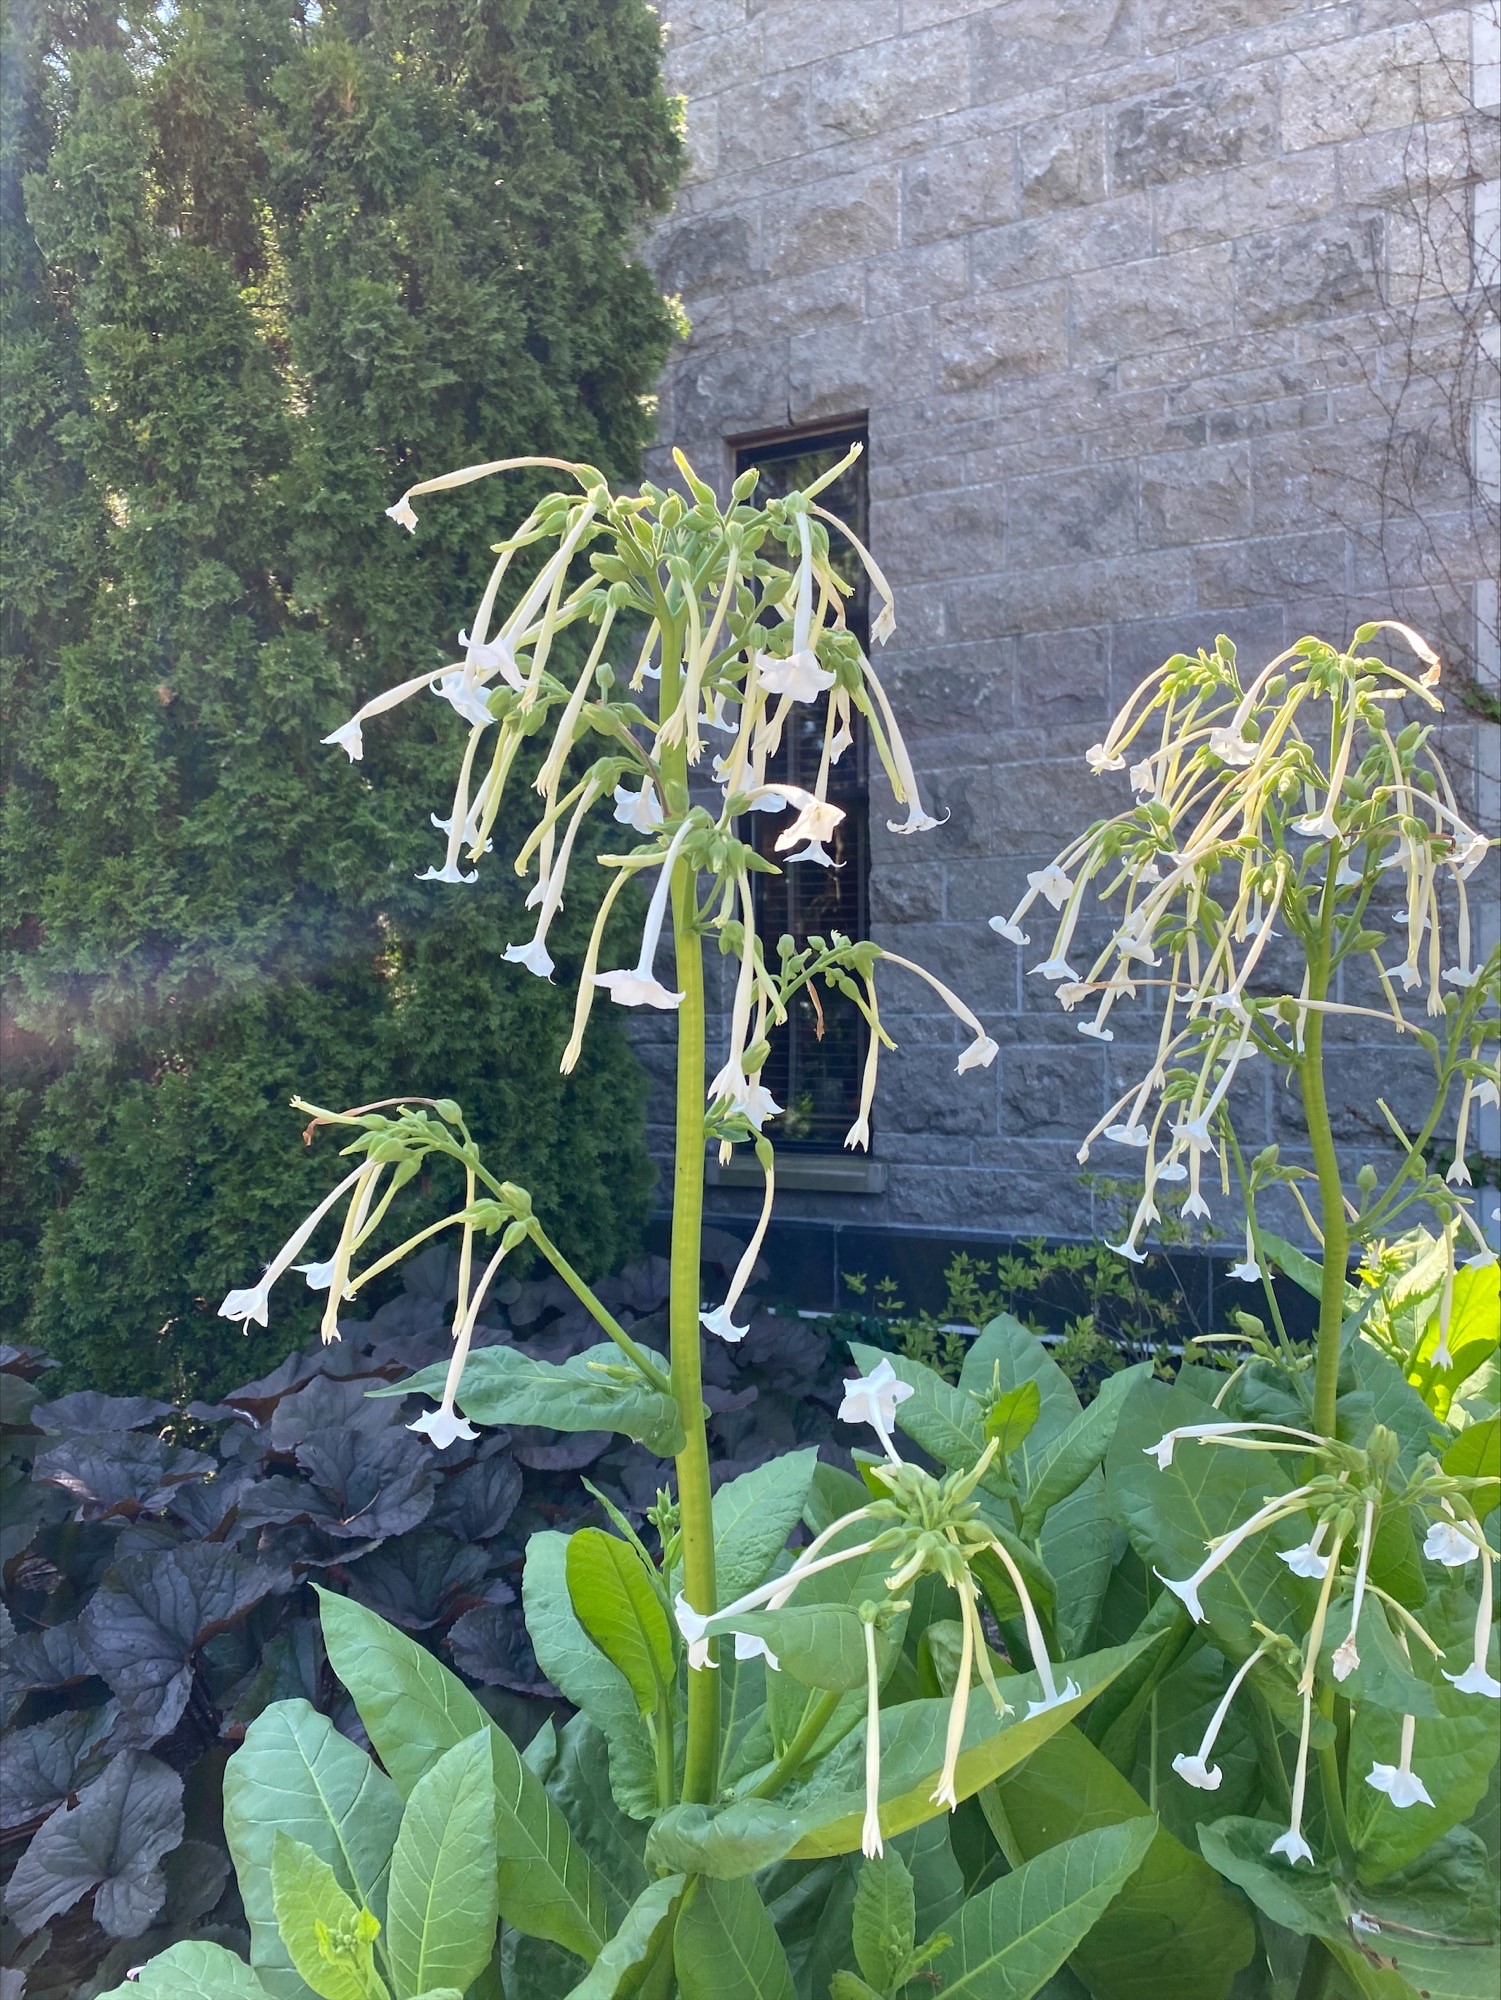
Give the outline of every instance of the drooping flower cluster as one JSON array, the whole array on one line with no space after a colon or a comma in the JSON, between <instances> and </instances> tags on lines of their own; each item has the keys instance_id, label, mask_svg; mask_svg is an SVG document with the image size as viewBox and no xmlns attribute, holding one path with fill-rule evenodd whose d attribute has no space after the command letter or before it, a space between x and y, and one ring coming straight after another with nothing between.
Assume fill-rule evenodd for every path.
<instances>
[{"instance_id":1,"label":"drooping flower cluster","mask_svg":"<svg viewBox=\"0 0 1501 2000\"><path fill-rule=\"evenodd\" d=\"M692 1667L712 1666L714 1639L732 1637L737 1660L763 1655L772 1671L781 1669L765 1638L736 1628L755 1613L779 1611L792 1600L801 1584L826 1570L878 1554L889 1558L886 1606L861 1605L867 1666L866 1799L861 1849L870 1858L883 1853L880 1819L880 1681L876 1633L886 1614L907 1608L900 1598L924 1573L941 1577L958 1601L962 1640L942 1763L931 1802L955 1810L957 1771L974 1679L977 1675L999 1718L1011 1712L995 1678L979 1611L980 1590L971 1565L984 1554L998 1559L1016 1595L1041 1695L1027 1705L1030 1717L1079 1698L1079 1685L1069 1678L1059 1687L1034 1601L1021 1568L973 1499L1001 1445L994 1437L971 1468L939 1478L903 1461L895 1446L896 1409L913 1391L884 1359L868 1375L847 1381L839 1420L873 1427L886 1458L869 1469L887 1492L829 1524L783 1573L708 1616L697 1613L680 1594L674 1609ZM872 1530L850 1546L829 1547L863 1524Z\"/></svg>"},{"instance_id":2,"label":"drooping flower cluster","mask_svg":"<svg viewBox=\"0 0 1501 2000\"><path fill-rule=\"evenodd\" d=\"M1403 700L1437 712L1438 656L1405 625L1363 626L1348 653L1308 639L1246 677L1228 640L1192 659L1179 654L1140 684L1087 760L1096 773L1126 772L1136 802L1086 831L1045 868L1029 874L1026 894L991 927L1021 947L1030 942L1022 924L1040 904L1060 913L1052 942L1030 972L1051 982L1064 1011L1090 1008L1079 1032L1109 1042L1113 1009L1147 991L1160 1002L1160 1029L1151 1066L1089 1130L1078 1153L1082 1163L1100 1137L1140 1152L1145 1186L1119 1253L1138 1262L1164 1184L1187 1183L1184 1216L1207 1218L1206 1169L1228 1190L1231 1091L1259 1059L1298 1069L1313 1017L1364 1015L1412 1036L1403 996L1422 989L1429 1016L1444 1017L1447 1046L1436 1059L1440 1100L1457 1088L1456 1140L1446 1178L1451 1190L1469 1182L1464 1159L1472 1107L1499 1101L1494 1052L1501 952L1476 962L1467 886L1491 844L1464 820L1424 723L1393 715ZM1429 1200L1486 1248L1465 1202L1424 1173L1377 1209L1380 1226L1415 1200ZM1347 958L1369 963L1376 1007L1343 998L1333 976ZM1410 674L1360 651L1385 628L1414 650L1421 670ZM1375 922L1389 884L1404 891L1396 961ZM1273 942L1285 936L1297 947L1293 986L1282 983ZM1109 934L1086 962L1080 944L1099 914ZM1250 1235L1240 1277L1263 1276Z\"/></svg>"},{"instance_id":3,"label":"drooping flower cluster","mask_svg":"<svg viewBox=\"0 0 1501 2000\"><path fill-rule=\"evenodd\" d=\"M727 510L677 453L688 497L646 485L636 497L613 496L594 468L532 457L469 467L413 487L388 513L415 531L414 499L513 469L555 466L575 479L580 493L549 495L501 545L469 630L459 635L464 657L374 696L326 740L360 760L368 721L427 690L449 703L468 726L450 807L432 822L445 837L443 860L422 878L459 885L473 882L525 746L538 750L536 821L514 860L537 915L532 937L509 944L506 958L547 979L555 968L548 942L591 811L603 807L639 844L594 858L611 873L585 952L563 1071L575 1067L596 994L604 990L617 1005L676 1010L684 995L658 974L659 945L677 883L692 883L696 919L737 962L726 1055L707 1088L711 1137L755 1145L767 1176L761 1223L741 1275L704 1326L728 1340L740 1337L733 1314L764 1234L774 1183L762 1128L780 1109L761 1079L772 1035L799 992L819 981L857 1007L870 1029L860 1108L845 1144L865 1148L880 1051L891 1042L880 1024L876 971L883 963L926 981L968 1033L959 1071L992 1063L997 1045L947 985L910 960L838 934L771 951L758 932L751 874L772 867L741 834L749 813L786 816L773 847L781 866L834 865L828 843L845 815L827 796L831 771L851 747L858 713L904 815L887 823L903 836L934 828L886 693L844 617L850 586L832 560L831 536L865 572L879 605L871 635L882 644L894 629L890 587L862 542L817 500L848 466L853 452L803 491L754 507L754 472L737 481ZM606 925L628 880L655 877L635 963L601 970ZM821 758L811 790L771 776L785 732L821 709ZM575 627L589 638L581 664L560 666ZM502 587L525 571L529 576L497 623ZM705 872L713 882L701 909L696 884ZM585 742L602 752L580 769Z\"/></svg>"},{"instance_id":4,"label":"drooping flower cluster","mask_svg":"<svg viewBox=\"0 0 1501 2000\"><path fill-rule=\"evenodd\" d=\"M1493 1615L1493 1568L1499 1553L1487 1544L1470 1495L1487 1482L1447 1474L1429 1457L1408 1478L1398 1475L1396 1436L1377 1424L1362 1451L1286 1425L1246 1421L1205 1423L1176 1428L1146 1449L1165 1470L1181 1446L1277 1453L1297 1451L1316 1460L1320 1469L1300 1485L1270 1496L1260 1508L1208 1545L1204 1561L1186 1578L1159 1577L1199 1625L1208 1618L1199 1592L1248 1543L1285 1521L1313 1520L1307 1540L1276 1553L1295 1575L1320 1583L1315 1610L1303 1639L1262 1629L1261 1642L1236 1670L1195 1751L1174 1757L1174 1770L1200 1790L1218 1790L1224 1773L1210 1761L1219 1733L1244 1682L1267 1659L1293 1672L1302 1715L1288 1829L1270 1847L1293 1862L1314 1859L1303 1828L1313 1708L1319 1677L1343 1689L1360 1670L1362 1624L1368 1600L1377 1601L1392 1623L1396 1647L1410 1660L1410 1643L1420 1643L1438 1661L1446 1654L1415 1613L1375 1583L1371 1575L1372 1549L1384 1513L1410 1510L1427 1525L1422 1547L1424 1559L1454 1571L1479 1563L1479 1592L1469 1660L1458 1670L1440 1669L1460 1693L1501 1699L1501 1682L1490 1669ZM1400 1809L1434 1802L1413 1764L1418 1720L1408 1713L1402 1719L1397 1764L1374 1761L1364 1780ZM1346 1611L1344 1635L1324 1658L1331 1610L1338 1603Z\"/></svg>"}]
</instances>

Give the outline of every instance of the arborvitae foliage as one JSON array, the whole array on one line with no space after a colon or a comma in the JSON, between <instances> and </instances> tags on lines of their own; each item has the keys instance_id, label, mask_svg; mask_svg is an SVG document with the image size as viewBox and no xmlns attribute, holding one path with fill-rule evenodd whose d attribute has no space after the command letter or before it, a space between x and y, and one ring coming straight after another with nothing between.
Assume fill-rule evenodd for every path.
<instances>
[{"instance_id":1,"label":"arborvitae foliage","mask_svg":"<svg viewBox=\"0 0 1501 2000\"><path fill-rule=\"evenodd\" d=\"M650 390L670 339L671 314L633 253L639 228L668 198L680 155L655 18L640 0L395 0L304 9L285 0L194 0L174 8L11 1L6 23L3 242L6 459L4 927L13 1040L5 1104L12 1193L5 1308L84 1379L118 1390L234 1381L307 1336L300 1311L250 1343L213 1313L225 1286L246 1281L335 1170L325 1146L304 1159L285 1100L293 1090L340 1105L397 1091L459 1093L491 1155L528 1186L569 1252L598 1269L629 1248L648 1189L637 1071L606 1010L572 1079L556 1076L568 994L495 961L529 925L514 878L492 864L469 890L414 881L440 848L427 823L460 721L442 701L410 705L370 735L363 765L318 744L371 691L457 655L486 551L538 488L490 481L430 507L410 540L381 511L411 480L480 458L545 451L629 476L651 426Z\"/></svg>"}]
</instances>

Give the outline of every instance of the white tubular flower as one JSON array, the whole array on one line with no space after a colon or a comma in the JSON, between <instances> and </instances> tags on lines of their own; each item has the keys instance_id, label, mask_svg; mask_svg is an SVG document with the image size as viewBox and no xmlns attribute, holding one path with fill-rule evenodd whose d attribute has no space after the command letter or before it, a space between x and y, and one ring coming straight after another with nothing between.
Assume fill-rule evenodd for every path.
<instances>
[{"instance_id":1,"label":"white tubular flower","mask_svg":"<svg viewBox=\"0 0 1501 2000\"><path fill-rule=\"evenodd\" d=\"M643 777L639 791L632 791L623 783L614 790L614 820L644 835L649 835L663 823L664 814L654 786L649 777Z\"/></svg>"},{"instance_id":2,"label":"white tubular flower","mask_svg":"<svg viewBox=\"0 0 1501 2000\"><path fill-rule=\"evenodd\" d=\"M973 1069L989 1067L998 1054L998 1044L988 1035L981 1034L967 1046L960 1056L956 1065L956 1073L963 1074Z\"/></svg>"},{"instance_id":3,"label":"white tubular flower","mask_svg":"<svg viewBox=\"0 0 1501 2000\"><path fill-rule=\"evenodd\" d=\"M821 667L814 652L801 649L781 659L765 653L756 653L755 660L757 677L762 688L771 694L786 697L797 703L812 702L834 685L835 675Z\"/></svg>"},{"instance_id":4,"label":"white tubular flower","mask_svg":"<svg viewBox=\"0 0 1501 2000\"><path fill-rule=\"evenodd\" d=\"M478 1434L474 1427L446 1402L438 1408L420 1416L406 1427L411 1430L426 1435L437 1449L444 1450L459 1440L473 1440Z\"/></svg>"},{"instance_id":5,"label":"white tubular flower","mask_svg":"<svg viewBox=\"0 0 1501 2000\"><path fill-rule=\"evenodd\" d=\"M277 1281L291 1266L313 1234L318 1224L343 1195L353 1189L367 1169L363 1162L335 1186L285 1242L255 1286L230 1290L218 1310L218 1315L237 1323L252 1321L263 1326L268 1324L267 1306L270 1292ZM334 1264L330 1261L328 1282L332 1282Z\"/></svg>"},{"instance_id":6,"label":"white tubular flower","mask_svg":"<svg viewBox=\"0 0 1501 2000\"><path fill-rule=\"evenodd\" d=\"M1208 1762L1215 1743L1235 1697L1250 1671L1268 1650L1268 1642L1263 1641L1235 1672L1221 1700L1212 1714L1197 1752L1192 1755L1181 1753L1172 1759L1173 1768L1183 1780L1198 1789L1212 1791L1219 1789L1223 1776L1222 1770Z\"/></svg>"},{"instance_id":7,"label":"white tubular flower","mask_svg":"<svg viewBox=\"0 0 1501 2000\"><path fill-rule=\"evenodd\" d=\"M690 826L686 818L663 855L645 923L638 962L635 968L594 975L594 983L610 992L613 1002L627 1006L647 1005L662 1010L676 1009L681 1003L685 994L671 991L655 978L653 962L667 910L673 869Z\"/></svg>"},{"instance_id":8,"label":"white tubular flower","mask_svg":"<svg viewBox=\"0 0 1501 2000\"><path fill-rule=\"evenodd\" d=\"M1034 1603L1018 1566L1000 1540L989 1545L1006 1571L1019 1600L1028 1645L1043 1693L1043 1699L1029 1703L1027 1713L1031 1718L1078 1696L1080 1690L1076 1681L1067 1678L1062 1689L1058 1688Z\"/></svg>"},{"instance_id":9,"label":"white tubular flower","mask_svg":"<svg viewBox=\"0 0 1501 2000\"><path fill-rule=\"evenodd\" d=\"M819 847L833 833L845 818L844 809L810 796L791 823L777 837L774 849L783 854L803 841Z\"/></svg>"},{"instance_id":10,"label":"white tubular flower","mask_svg":"<svg viewBox=\"0 0 1501 2000\"><path fill-rule=\"evenodd\" d=\"M1014 920L997 915L989 918L989 927L1011 942L1019 946L1025 946L1031 942L1030 936L1022 932L1018 923Z\"/></svg>"},{"instance_id":11,"label":"white tubular flower","mask_svg":"<svg viewBox=\"0 0 1501 2000\"><path fill-rule=\"evenodd\" d=\"M417 525L417 517L407 496L403 495L396 503L384 510L386 517L404 528L410 533L414 533Z\"/></svg>"},{"instance_id":12,"label":"white tubular flower","mask_svg":"<svg viewBox=\"0 0 1501 2000\"><path fill-rule=\"evenodd\" d=\"M352 762L362 761L363 755L363 742L361 722L355 717L321 740L324 744L343 748Z\"/></svg>"},{"instance_id":13,"label":"white tubular flower","mask_svg":"<svg viewBox=\"0 0 1501 2000\"><path fill-rule=\"evenodd\" d=\"M1259 746L1245 739L1238 726L1234 728L1211 729L1208 739L1208 750L1227 765L1236 768L1245 768L1253 763Z\"/></svg>"},{"instance_id":14,"label":"white tubular flower","mask_svg":"<svg viewBox=\"0 0 1501 2000\"><path fill-rule=\"evenodd\" d=\"M1327 1521L1320 1521L1310 1541L1289 1550L1279 1552L1280 1558L1296 1576L1321 1581L1328 1573L1330 1558L1321 1552L1321 1545L1328 1525Z\"/></svg>"},{"instance_id":15,"label":"white tubular flower","mask_svg":"<svg viewBox=\"0 0 1501 2000\"><path fill-rule=\"evenodd\" d=\"M962 1636L961 1653L946 1732L945 1753L937 1785L931 1795L931 1802L952 1811L957 1808L956 1786L957 1762L962 1746L968 1706L975 1640L974 1636L975 1616L973 1607L961 1591L960 1598Z\"/></svg>"},{"instance_id":16,"label":"white tubular flower","mask_svg":"<svg viewBox=\"0 0 1501 2000\"><path fill-rule=\"evenodd\" d=\"M1275 1497L1216 1543L1200 1567L1187 1579L1173 1580L1154 1570L1160 1581L1182 1601L1195 1623L1205 1622L1206 1615L1199 1600L1199 1591L1206 1580L1251 1536L1273 1525L1275 1521L1297 1511L1311 1489L1305 1486Z\"/></svg>"},{"instance_id":17,"label":"white tubular flower","mask_svg":"<svg viewBox=\"0 0 1501 2000\"><path fill-rule=\"evenodd\" d=\"M1242 1282L1258 1282L1263 1274L1256 1258L1254 1242L1249 1217L1246 1222L1245 1239L1245 1256L1243 1260L1229 1267L1228 1275Z\"/></svg>"},{"instance_id":18,"label":"white tubular flower","mask_svg":"<svg viewBox=\"0 0 1501 2000\"><path fill-rule=\"evenodd\" d=\"M756 1152L765 1176L763 1203L754 1231L738 1263L723 1304L712 1313L700 1315L701 1323L706 1330L730 1342L738 1341L748 1330L748 1326L737 1326L733 1319L733 1312L754 1270L769 1225L775 1193L774 1155L770 1142L759 1138L756 1143Z\"/></svg>"},{"instance_id":19,"label":"white tubular flower","mask_svg":"<svg viewBox=\"0 0 1501 2000\"><path fill-rule=\"evenodd\" d=\"M1411 1764L1415 1734L1415 1718L1409 1714L1402 1719L1399 1758L1397 1765L1374 1762L1365 1782L1374 1789L1384 1793L1395 1808L1404 1809L1419 1803L1433 1808L1434 1803L1423 1781L1412 1771Z\"/></svg>"},{"instance_id":20,"label":"white tubular flower","mask_svg":"<svg viewBox=\"0 0 1501 2000\"><path fill-rule=\"evenodd\" d=\"M864 1638L867 1674L867 1707L865 1757L865 1809L862 1827L862 1853L869 1859L879 1858L884 1851L879 1816L880 1740L879 1677L873 1624L866 1620L864 1627Z\"/></svg>"},{"instance_id":21,"label":"white tubular flower","mask_svg":"<svg viewBox=\"0 0 1501 2000\"><path fill-rule=\"evenodd\" d=\"M1078 984L1079 976L1075 970L1069 966L1065 958L1061 956L1055 956L1029 969L1030 975L1043 977L1053 982L1064 981Z\"/></svg>"},{"instance_id":22,"label":"white tubular flower","mask_svg":"<svg viewBox=\"0 0 1501 2000\"><path fill-rule=\"evenodd\" d=\"M736 1632L734 1636L734 1656L737 1661L745 1661L759 1657L764 1658L772 1672L780 1672L779 1661L764 1639L752 1634Z\"/></svg>"},{"instance_id":23,"label":"white tubular flower","mask_svg":"<svg viewBox=\"0 0 1501 2000\"><path fill-rule=\"evenodd\" d=\"M889 1458L895 1463L901 1463L892 1440L897 1406L915 1393L913 1387L898 1378L889 1360L883 1358L868 1376L844 1380L844 1395L837 1414L839 1421L853 1424L866 1422L875 1430Z\"/></svg>"},{"instance_id":24,"label":"white tubular flower","mask_svg":"<svg viewBox=\"0 0 1501 2000\"><path fill-rule=\"evenodd\" d=\"M304 1275L308 1289L315 1291L329 1290L333 1281L336 1259L330 1259L324 1262L311 1262L291 1267ZM346 1283L343 1296L347 1300L356 1297L355 1290Z\"/></svg>"},{"instance_id":25,"label":"white tubular flower","mask_svg":"<svg viewBox=\"0 0 1501 2000\"><path fill-rule=\"evenodd\" d=\"M419 881L432 881L455 885L472 885L478 878L478 870L463 871L455 858L447 862L441 869L430 866L414 878Z\"/></svg>"},{"instance_id":26,"label":"white tubular flower","mask_svg":"<svg viewBox=\"0 0 1501 2000\"><path fill-rule=\"evenodd\" d=\"M1308 838L1330 841L1340 838L1340 830L1334 816L1334 808L1343 785L1355 736L1355 715L1352 709L1330 770L1325 806L1320 814L1291 822L1292 830Z\"/></svg>"},{"instance_id":27,"label":"white tubular flower","mask_svg":"<svg viewBox=\"0 0 1501 2000\"><path fill-rule=\"evenodd\" d=\"M1311 1694L1304 1692L1300 1736L1292 1795L1289 1830L1271 1844L1271 1853L1285 1855L1293 1866L1300 1860L1313 1864L1313 1853L1302 1833L1301 1823L1305 1799L1311 1716Z\"/></svg>"},{"instance_id":28,"label":"white tubular flower","mask_svg":"<svg viewBox=\"0 0 1501 2000\"><path fill-rule=\"evenodd\" d=\"M1426 1558L1449 1568L1462 1567L1476 1560L1480 1553L1477 1542L1452 1520L1436 1521L1430 1526L1423 1545L1423 1553Z\"/></svg>"},{"instance_id":29,"label":"white tubular flower","mask_svg":"<svg viewBox=\"0 0 1501 2000\"><path fill-rule=\"evenodd\" d=\"M432 686L432 692L447 701L462 718L473 726L486 727L493 722L487 691L478 684L467 668L455 668L437 677Z\"/></svg>"},{"instance_id":30,"label":"white tubular flower","mask_svg":"<svg viewBox=\"0 0 1501 2000\"><path fill-rule=\"evenodd\" d=\"M797 853L788 854L785 858L788 865L811 862L826 868L839 866L832 855L821 841L811 841Z\"/></svg>"},{"instance_id":31,"label":"white tubular flower","mask_svg":"<svg viewBox=\"0 0 1501 2000\"><path fill-rule=\"evenodd\" d=\"M1074 885L1067 873L1054 861L1042 870L1027 873L1028 884L1056 910L1063 908L1072 892Z\"/></svg>"},{"instance_id":32,"label":"white tubular flower","mask_svg":"<svg viewBox=\"0 0 1501 2000\"><path fill-rule=\"evenodd\" d=\"M759 1132L767 1118L778 1115L783 1109L759 1079L759 1071L754 1079L747 1077L738 1059L732 1058L716 1074L709 1084L707 1096L710 1103L727 1103L731 1112L744 1116L754 1129Z\"/></svg>"},{"instance_id":33,"label":"white tubular flower","mask_svg":"<svg viewBox=\"0 0 1501 2000\"><path fill-rule=\"evenodd\" d=\"M1096 774L1119 771L1126 768L1125 760L1121 755L1115 754L1102 743L1090 747L1085 754L1085 760L1089 768Z\"/></svg>"},{"instance_id":34,"label":"white tubular flower","mask_svg":"<svg viewBox=\"0 0 1501 2000\"><path fill-rule=\"evenodd\" d=\"M1336 1649L1331 1661L1331 1671L1336 1681L1342 1683L1359 1667L1358 1630L1366 1590L1375 1514L1375 1502L1368 1499L1365 1504L1360 1546L1354 1582L1350 1622L1347 1636Z\"/></svg>"},{"instance_id":35,"label":"white tubular flower","mask_svg":"<svg viewBox=\"0 0 1501 2000\"><path fill-rule=\"evenodd\" d=\"M508 945L504 954L505 961L523 965L536 976L549 978L553 969L553 961L547 949L546 938L552 920L561 904L573 847L578 829L599 795L597 786L591 782L585 784L573 813L555 861L548 873L534 938L524 945Z\"/></svg>"},{"instance_id":36,"label":"white tubular flower","mask_svg":"<svg viewBox=\"0 0 1501 2000\"><path fill-rule=\"evenodd\" d=\"M1134 1148L1144 1148L1149 1144L1150 1134L1147 1126L1134 1122L1112 1124L1106 1128L1104 1136L1112 1142Z\"/></svg>"},{"instance_id":37,"label":"white tubular flower","mask_svg":"<svg viewBox=\"0 0 1501 2000\"><path fill-rule=\"evenodd\" d=\"M674 1607L675 1619L680 1633L687 1643L689 1668L695 1670L713 1669L718 1664L711 1654L712 1640L706 1633L712 1614L701 1614L692 1609L681 1592L675 1596Z\"/></svg>"},{"instance_id":38,"label":"white tubular flower","mask_svg":"<svg viewBox=\"0 0 1501 2000\"><path fill-rule=\"evenodd\" d=\"M1449 1675L1445 1669L1445 1677L1461 1692L1484 1695L1494 1699L1501 1699L1501 1680L1490 1674L1487 1663L1493 1608L1492 1560L1488 1553L1481 1552L1481 1568L1480 1599L1475 1626L1473 1657L1470 1665L1460 1675Z\"/></svg>"}]
</instances>

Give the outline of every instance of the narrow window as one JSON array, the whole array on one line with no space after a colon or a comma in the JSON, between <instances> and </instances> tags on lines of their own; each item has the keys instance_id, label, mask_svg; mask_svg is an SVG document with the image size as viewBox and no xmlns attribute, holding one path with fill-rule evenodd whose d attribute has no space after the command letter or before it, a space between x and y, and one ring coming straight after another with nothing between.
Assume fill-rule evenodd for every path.
<instances>
[{"instance_id":1,"label":"narrow window","mask_svg":"<svg viewBox=\"0 0 1501 2000\"><path fill-rule=\"evenodd\" d=\"M784 1111L769 1127L779 1146L810 1152L838 1151L858 1111L867 1029L858 1011L837 996L824 1005L803 994L794 1001L788 1025L774 1040L764 1079ZM853 716L855 741L830 772L828 796L846 815L828 844L837 864L832 869L808 862L755 878L759 925L772 950L778 937L789 932L800 946L811 933L826 936L835 929L857 939L866 937L869 857L867 742L864 717ZM778 497L810 482L866 437L863 424L794 437L750 442L735 447L735 474L754 466L761 474L755 498ZM801 709L789 723L767 776L808 787L815 783L822 747L822 705L817 716ZM867 543L867 459L863 453L821 499ZM831 552L836 568L856 589L846 603L846 621L864 648L869 644L868 586L861 566L836 535ZM748 830L759 851L783 864L771 851L782 822L778 816L754 813Z\"/></svg>"}]
</instances>

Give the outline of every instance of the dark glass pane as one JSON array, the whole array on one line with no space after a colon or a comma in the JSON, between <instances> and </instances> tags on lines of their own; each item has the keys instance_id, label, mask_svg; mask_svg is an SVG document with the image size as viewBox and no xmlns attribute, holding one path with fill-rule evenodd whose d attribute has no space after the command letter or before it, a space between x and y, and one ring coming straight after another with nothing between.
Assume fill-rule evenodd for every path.
<instances>
[{"instance_id":1,"label":"dark glass pane","mask_svg":"<svg viewBox=\"0 0 1501 2000\"><path fill-rule=\"evenodd\" d=\"M776 938L789 932L800 946L811 932L826 936L834 929L860 939L867 930L868 836L867 745L864 718L853 717L854 743L829 773L828 795L847 815L827 844L837 864L830 869L808 861L788 868L772 849L785 820L781 815L754 814L746 831L758 850L778 862L782 875L755 877L758 923L773 950ZM857 1113L868 1032L863 1018L839 995L817 1005L805 992L793 1004L787 1026L775 1035L764 1081L785 1110L769 1127L778 1144L813 1150L838 1150ZM754 465L762 472L754 499L776 498L807 484L838 460L863 432L849 431L745 447L736 453L736 474ZM770 778L811 788L817 776L823 742L822 704L816 711L798 704L789 717L781 746L767 771ZM866 461L863 454L819 500L867 541ZM841 538L831 534L831 556L838 573L856 586L846 605L846 621L863 646L868 643L868 585L861 564Z\"/></svg>"}]
</instances>

